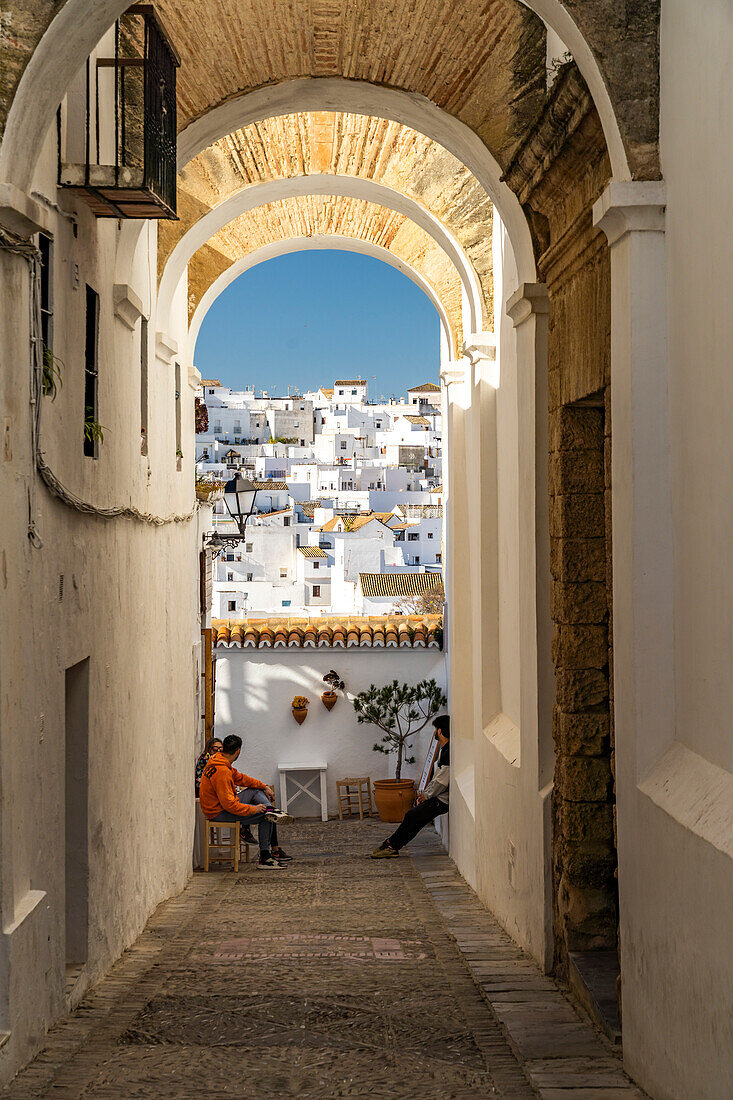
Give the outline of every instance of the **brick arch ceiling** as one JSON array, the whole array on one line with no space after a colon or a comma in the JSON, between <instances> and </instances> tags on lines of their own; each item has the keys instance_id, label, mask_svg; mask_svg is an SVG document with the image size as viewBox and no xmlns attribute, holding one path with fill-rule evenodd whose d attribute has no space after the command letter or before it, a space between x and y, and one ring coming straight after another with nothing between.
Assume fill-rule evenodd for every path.
<instances>
[{"instance_id":1,"label":"brick arch ceiling","mask_svg":"<svg viewBox=\"0 0 733 1100\"><path fill-rule=\"evenodd\" d=\"M369 179L401 193L428 209L457 240L475 271L480 289L486 326L492 328L492 203L482 186L461 162L436 142L406 126L380 118L343 113L313 112L275 117L240 129L208 147L180 171L178 179L178 221L160 223L157 254L160 274L173 249L197 221L215 207L255 183L324 173Z\"/></svg>"},{"instance_id":2,"label":"brick arch ceiling","mask_svg":"<svg viewBox=\"0 0 733 1100\"><path fill-rule=\"evenodd\" d=\"M546 92L544 23L520 0L272 0L158 0L183 60L179 78L180 129L242 93L300 77L339 77L420 94L472 128L503 168L539 113ZM526 0L553 23L560 23L598 95L607 96L608 127L618 126L617 168L624 179L626 161L633 179L658 177L659 0L629 0L623 5L594 0ZM0 127L4 130L19 84L45 33L55 24L30 82L29 94L13 128L12 155L30 132L35 139L51 123L56 104L89 50L124 7L124 0L10 0L4 47L4 78L0 83ZM16 168L23 187L33 159L29 153ZM38 108L29 128L27 113L35 101ZM74 33L81 46L74 51Z\"/></svg>"},{"instance_id":3,"label":"brick arch ceiling","mask_svg":"<svg viewBox=\"0 0 733 1100\"><path fill-rule=\"evenodd\" d=\"M359 0L289 0L288 4L271 0L160 0L158 6L182 58L178 81L179 130L216 106L255 88L301 77L341 77L407 90L422 95L471 127L483 140L504 167L527 126L537 117L545 92L545 29L540 19L517 0Z\"/></svg>"},{"instance_id":4,"label":"brick arch ceiling","mask_svg":"<svg viewBox=\"0 0 733 1100\"><path fill-rule=\"evenodd\" d=\"M188 267L188 314L190 320L204 295L220 276L239 260L270 244L291 239L322 237L332 235L349 238L382 247L416 271L432 288L447 314L454 348L462 345L462 287L458 273L444 252L427 233L402 214L362 199L343 196L323 196L307 195L265 204L245 213L224 227L193 255Z\"/></svg>"}]
</instances>

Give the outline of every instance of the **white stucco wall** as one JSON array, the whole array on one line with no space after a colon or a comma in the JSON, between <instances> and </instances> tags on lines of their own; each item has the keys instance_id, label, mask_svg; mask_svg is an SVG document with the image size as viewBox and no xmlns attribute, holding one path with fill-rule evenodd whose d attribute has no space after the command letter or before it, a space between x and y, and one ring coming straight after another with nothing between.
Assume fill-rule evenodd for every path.
<instances>
[{"instance_id":1,"label":"white stucco wall","mask_svg":"<svg viewBox=\"0 0 733 1100\"><path fill-rule=\"evenodd\" d=\"M89 658L89 772L86 829L89 856L88 955L73 994L75 1002L137 936L156 905L182 889L189 874L193 816L189 798L191 757L199 718L198 520L158 527L129 520L86 517L57 501L31 473L29 414L28 268L23 260L1 252L0 332L3 342L0 400L9 424L9 448L0 469L1 540L0 618L6 627L0 640L0 901L4 934L0 939L0 1030L11 1032L0 1052L1 1082L36 1052L45 1030L65 1007L66 957L65 876L66 764L65 678L68 668ZM65 208L77 211L78 236L69 218L44 205L48 231L54 235L54 352L62 359L63 385L55 401L42 397L42 446L50 466L65 485L83 499L102 506L135 504L141 511L187 513L193 505L193 394L182 362L181 409L182 449L191 464L176 470L174 365L155 357L155 325L150 324L148 455L140 454L140 321L130 330L114 313L115 264L131 226L96 220L83 203L65 195ZM106 429L97 460L82 455L85 284L99 293L99 419ZM124 277L148 314L152 305L147 247L155 248L156 228L149 226ZM35 192L54 197L57 170L55 128L51 128L34 183ZM28 490L35 491L35 519L43 548L32 549L27 538Z\"/></svg>"},{"instance_id":2,"label":"white stucco wall","mask_svg":"<svg viewBox=\"0 0 733 1100\"><path fill-rule=\"evenodd\" d=\"M433 677L445 691L445 654L437 649L325 649L229 649L217 646L215 730L220 737L234 732L243 737L244 745L237 768L274 785L279 792L277 767L281 762L327 761L329 813L337 813L335 782L348 776L368 775L373 779L394 777L394 760L372 750L373 744L380 739L380 730L368 724L359 725L350 698L374 684L381 686L395 679L411 684ZM345 682L346 690L329 713L319 699L326 687L321 677L333 667ZM427 728L415 741L416 764L403 769L403 777L419 776L433 729ZM292 716L291 701L297 693L311 699L307 720L299 727ZM292 812L299 816L318 816L317 804L301 795Z\"/></svg>"},{"instance_id":3,"label":"white stucco wall","mask_svg":"<svg viewBox=\"0 0 733 1100\"><path fill-rule=\"evenodd\" d=\"M733 1094L733 1032L729 1007L733 1000L733 970L730 964L730 914L733 910L733 745L730 731L733 694L730 673L733 620L732 523L729 503L733 457L730 426L733 384L729 361L733 337L729 271L733 229L733 152L728 136L733 126L730 74L733 63L733 8L721 0L661 0L661 159L666 188L668 359L674 571L674 633L675 719L672 726L649 715L643 744L627 744L617 730L617 764L619 795L619 875L625 1059L630 1072L654 1095L676 1100L719 1100ZM660 393L660 418L667 411Z\"/></svg>"},{"instance_id":4,"label":"white stucco wall","mask_svg":"<svg viewBox=\"0 0 733 1100\"><path fill-rule=\"evenodd\" d=\"M552 962L549 798L551 789L540 767L538 708L534 471L535 455L534 389L535 370L546 372L546 346L535 362L535 343L515 330L501 307L497 309L499 390L488 380L497 376L495 362L453 364L448 388L446 514L450 688L453 711L453 766L450 824L450 851L462 873L509 932L545 968ZM517 276L511 246L499 219L494 217L497 302L504 305L516 287ZM542 463L546 466L546 440L540 441Z\"/></svg>"}]
</instances>

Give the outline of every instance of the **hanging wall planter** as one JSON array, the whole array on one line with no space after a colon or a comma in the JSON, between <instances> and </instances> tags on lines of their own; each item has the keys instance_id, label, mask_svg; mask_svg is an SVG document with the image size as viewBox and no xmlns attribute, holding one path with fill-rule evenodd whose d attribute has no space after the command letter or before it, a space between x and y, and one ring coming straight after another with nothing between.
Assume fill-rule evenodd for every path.
<instances>
[{"instance_id":1,"label":"hanging wall planter","mask_svg":"<svg viewBox=\"0 0 733 1100\"><path fill-rule=\"evenodd\" d=\"M295 696L292 702L292 712L296 722L300 725L304 722L307 716L309 700L303 696Z\"/></svg>"},{"instance_id":2,"label":"hanging wall planter","mask_svg":"<svg viewBox=\"0 0 733 1100\"><path fill-rule=\"evenodd\" d=\"M331 670L323 676L323 681L329 685L327 690L323 692L321 698L324 706L330 711L336 703L338 698L337 694L337 690L344 690L345 686L344 682L335 670Z\"/></svg>"}]
</instances>

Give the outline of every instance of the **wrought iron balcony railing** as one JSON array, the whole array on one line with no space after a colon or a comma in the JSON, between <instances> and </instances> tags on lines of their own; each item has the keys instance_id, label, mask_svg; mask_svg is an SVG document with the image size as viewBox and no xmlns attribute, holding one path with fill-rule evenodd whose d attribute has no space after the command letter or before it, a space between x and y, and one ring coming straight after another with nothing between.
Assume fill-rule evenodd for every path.
<instances>
[{"instance_id":1,"label":"wrought iron balcony railing","mask_svg":"<svg viewBox=\"0 0 733 1100\"><path fill-rule=\"evenodd\" d=\"M59 111L59 184L80 194L98 217L131 218L176 218L176 163L177 139L176 74L180 59L152 3L131 5L87 61L86 70Z\"/></svg>"}]
</instances>

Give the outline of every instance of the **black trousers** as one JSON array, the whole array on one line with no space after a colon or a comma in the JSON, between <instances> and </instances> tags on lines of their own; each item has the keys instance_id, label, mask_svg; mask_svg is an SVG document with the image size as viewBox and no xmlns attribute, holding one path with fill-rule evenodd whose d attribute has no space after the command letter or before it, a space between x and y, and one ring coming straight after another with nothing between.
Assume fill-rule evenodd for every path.
<instances>
[{"instance_id":1,"label":"black trousers","mask_svg":"<svg viewBox=\"0 0 733 1100\"><path fill-rule=\"evenodd\" d=\"M391 847L397 851L410 842L421 830L424 826L433 821L436 817L448 812L449 807L435 795L409 810L405 815L402 822L388 840Z\"/></svg>"}]
</instances>

